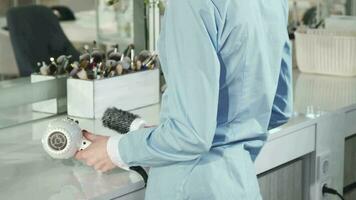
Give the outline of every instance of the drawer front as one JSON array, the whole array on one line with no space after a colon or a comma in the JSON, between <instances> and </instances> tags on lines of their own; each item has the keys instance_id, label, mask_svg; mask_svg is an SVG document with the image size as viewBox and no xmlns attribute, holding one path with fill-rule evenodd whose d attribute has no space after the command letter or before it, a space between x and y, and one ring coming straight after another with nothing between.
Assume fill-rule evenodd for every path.
<instances>
[{"instance_id":1,"label":"drawer front","mask_svg":"<svg viewBox=\"0 0 356 200\"><path fill-rule=\"evenodd\" d=\"M346 135L347 133L346 137L349 137L356 134L356 109L353 110L346 113Z\"/></svg>"},{"instance_id":2,"label":"drawer front","mask_svg":"<svg viewBox=\"0 0 356 200\"><path fill-rule=\"evenodd\" d=\"M257 158L256 162L255 162L257 174L262 173L286 163L298 158L302 157L314 151L315 151L315 138L316 130L315 125L298 130L291 133L287 133L284 135L275 139L268 141ZM278 133L272 133L277 135Z\"/></svg>"}]
</instances>

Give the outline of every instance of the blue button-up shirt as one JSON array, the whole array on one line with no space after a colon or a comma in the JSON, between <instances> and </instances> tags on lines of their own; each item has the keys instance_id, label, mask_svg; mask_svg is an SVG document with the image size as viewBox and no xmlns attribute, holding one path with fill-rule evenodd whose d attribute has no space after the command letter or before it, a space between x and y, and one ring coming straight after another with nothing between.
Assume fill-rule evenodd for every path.
<instances>
[{"instance_id":1,"label":"blue button-up shirt","mask_svg":"<svg viewBox=\"0 0 356 200\"><path fill-rule=\"evenodd\" d=\"M146 199L158 200L183 199L219 199L224 200L235 199L260 199L258 185L253 162L266 141L268 129L286 122L292 112L291 50L287 32L288 0L259 1L237 0L169 0L163 23L159 44L159 54L168 88L162 97L161 121L158 127L144 129L133 132L122 138L118 146L120 154L124 162L129 165L151 167L146 195Z\"/></svg>"}]
</instances>

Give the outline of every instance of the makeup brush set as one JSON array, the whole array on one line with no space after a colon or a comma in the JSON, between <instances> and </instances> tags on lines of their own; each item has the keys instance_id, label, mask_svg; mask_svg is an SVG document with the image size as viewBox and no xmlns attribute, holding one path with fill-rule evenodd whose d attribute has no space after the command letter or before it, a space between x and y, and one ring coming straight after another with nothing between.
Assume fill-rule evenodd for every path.
<instances>
[{"instance_id":1,"label":"makeup brush set","mask_svg":"<svg viewBox=\"0 0 356 200\"><path fill-rule=\"evenodd\" d=\"M65 109L70 116L93 119L102 117L106 108L114 106L126 110L130 110L158 103L160 98L159 89L159 84L160 76L158 55L149 51L145 50L135 55L135 46L131 44L124 51L120 51L118 45L111 46L108 51L101 50L94 40L92 47L86 45L78 58L68 55L63 55L56 58L50 58L49 62L39 62L37 72L31 75L31 83L52 80L61 81L61 85L57 87L64 90L67 93L65 101L54 99L36 103L32 107L34 111L49 113L58 113ZM82 102L84 98L86 103Z\"/></svg>"},{"instance_id":2,"label":"makeup brush set","mask_svg":"<svg viewBox=\"0 0 356 200\"><path fill-rule=\"evenodd\" d=\"M107 53L95 47L90 50L86 49L85 53L80 56L78 63L74 63L72 72L70 74L71 77L78 78L84 80L88 80L101 79L118 76L139 71L154 69L156 65L157 61L157 55L150 52L146 50L141 51L136 57L135 54L135 49L134 45L129 45L124 52L121 53L119 50L118 45L114 45Z\"/></svg>"},{"instance_id":3,"label":"makeup brush set","mask_svg":"<svg viewBox=\"0 0 356 200\"><path fill-rule=\"evenodd\" d=\"M71 56L62 55L55 59L52 56L50 59L49 63L44 62L46 61L38 62L37 65L37 72L42 75L47 76L52 76L63 75L68 73L69 74L73 68L70 60L73 57Z\"/></svg>"},{"instance_id":4,"label":"makeup brush set","mask_svg":"<svg viewBox=\"0 0 356 200\"><path fill-rule=\"evenodd\" d=\"M151 70L157 66L158 55L146 50L141 51L138 55L135 55L135 46L131 44L126 48L124 52L119 52L119 46L115 45L108 51L106 53L102 50L98 48L96 42L94 41L93 48L90 49L87 45L84 48L84 53L80 54L79 61L70 62L72 56L67 56L63 55L57 58L58 59L51 58L48 65L46 62L38 63L38 72L42 75L46 75L53 76L67 74L71 77L83 80L92 80L103 79L122 75L140 71Z\"/></svg>"}]
</instances>

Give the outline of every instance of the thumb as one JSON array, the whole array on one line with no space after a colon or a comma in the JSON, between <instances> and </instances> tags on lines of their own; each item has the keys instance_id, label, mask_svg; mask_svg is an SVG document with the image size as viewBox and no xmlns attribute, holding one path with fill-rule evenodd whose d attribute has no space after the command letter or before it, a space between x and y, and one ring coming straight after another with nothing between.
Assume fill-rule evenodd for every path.
<instances>
[{"instance_id":1,"label":"thumb","mask_svg":"<svg viewBox=\"0 0 356 200\"><path fill-rule=\"evenodd\" d=\"M81 131L83 132L83 136L88 140L91 141L95 141L97 138L97 136L92 133L89 132L85 130Z\"/></svg>"}]
</instances>

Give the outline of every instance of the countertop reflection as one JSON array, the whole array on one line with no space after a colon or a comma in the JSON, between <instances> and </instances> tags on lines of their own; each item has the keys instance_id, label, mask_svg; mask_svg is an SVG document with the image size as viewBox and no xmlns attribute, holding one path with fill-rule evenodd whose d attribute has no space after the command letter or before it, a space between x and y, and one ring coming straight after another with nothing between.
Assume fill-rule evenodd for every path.
<instances>
[{"instance_id":1,"label":"countertop reflection","mask_svg":"<svg viewBox=\"0 0 356 200\"><path fill-rule=\"evenodd\" d=\"M0 106L0 129L9 127L21 124L32 121L43 119L56 115L51 113L35 112L33 109L32 104L19 104L15 106L11 106L11 103L17 100L15 99L10 99L14 101L10 102L4 102L4 99L8 99L5 94L9 94L9 90L17 99L30 99L33 97L25 95L24 91L17 89L31 84L31 80L30 77L22 77L24 78L19 78L8 80L0 80L0 98L3 100Z\"/></svg>"},{"instance_id":2,"label":"countertop reflection","mask_svg":"<svg viewBox=\"0 0 356 200\"><path fill-rule=\"evenodd\" d=\"M19 106L0 109L0 129L17 125L29 122L47 118L54 116L54 114L38 112L33 111L32 106L33 105L21 105Z\"/></svg>"},{"instance_id":3,"label":"countertop reflection","mask_svg":"<svg viewBox=\"0 0 356 200\"><path fill-rule=\"evenodd\" d=\"M330 76L311 74L300 73L297 69L294 72L295 85L294 92L294 108L295 112L304 114L308 117L317 117L326 113L344 110L348 110L356 105L356 77L346 77Z\"/></svg>"}]
</instances>

